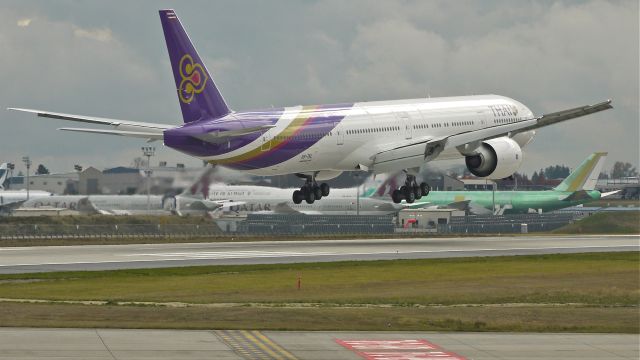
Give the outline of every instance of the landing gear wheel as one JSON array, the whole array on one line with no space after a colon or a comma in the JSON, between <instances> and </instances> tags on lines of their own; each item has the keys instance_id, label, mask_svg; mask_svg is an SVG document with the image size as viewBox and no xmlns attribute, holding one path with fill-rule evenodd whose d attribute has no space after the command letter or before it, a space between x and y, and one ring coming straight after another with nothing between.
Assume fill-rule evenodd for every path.
<instances>
[{"instance_id":1,"label":"landing gear wheel","mask_svg":"<svg viewBox=\"0 0 640 360\"><path fill-rule=\"evenodd\" d=\"M312 191L316 200L322 200L320 199L324 196L323 195L322 191L319 185L318 187L317 185L312 188L313 191Z\"/></svg>"},{"instance_id":2,"label":"landing gear wheel","mask_svg":"<svg viewBox=\"0 0 640 360\"><path fill-rule=\"evenodd\" d=\"M315 196L313 191L309 191L305 192L305 201L309 204L313 204L315 201Z\"/></svg>"},{"instance_id":3,"label":"landing gear wheel","mask_svg":"<svg viewBox=\"0 0 640 360\"><path fill-rule=\"evenodd\" d=\"M407 203L413 203L415 200L415 195L413 189L413 187L404 186L400 188L403 193Z\"/></svg>"},{"instance_id":4,"label":"landing gear wheel","mask_svg":"<svg viewBox=\"0 0 640 360\"><path fill-rule=\"evenodd\" d=\"M412 186L412 187L415 199L418 200L422 198L422 193L421 188L417 185L416 185Z\"/></svg>"},{"instance_id":5,"label":"landing gear wheel","mask_svg":"<svg viewBox=\"0 0 640 360\"><path fill-rule=\"evenodd\" d=\"M398 204L402 201L403 197L402 192L399 190L397 189L393 191L391 196L394 203Z\"/></svg>"},{"instance_id":6,"label":"landing gear wheel","mask_svg":"<svg viewBox=\"0 0 640 360\"><path fill-rule=\"evenodd\" d=\"M304 197L304 194L299 190L295 190L293 193L293 197L292 197L294 204L299 204L303 201Z\"/></svg>"},{"instance_id":7,"label":"landing gear wheel","mask_svg":"<svg viewBox=\"0 0 640 360\"><path fill-rule=\"evenodd\" d=\"M420 184L420 188L421 190L422 196L427 196L429 193L431 189L429 185L427 183L423 182Z\"/></svg>"},{"instance_id":8,"label":"landing gear wheel","mask_svg":"<svg viewBox=\"0 0 640 360\"><path fill-rule=\"evenodd\" d=\"M327 183L323 183L320 185L321 193L322 191L322 196L325 197L329 195L330 191L330 187Z\"/></svg>"}]
</instances>

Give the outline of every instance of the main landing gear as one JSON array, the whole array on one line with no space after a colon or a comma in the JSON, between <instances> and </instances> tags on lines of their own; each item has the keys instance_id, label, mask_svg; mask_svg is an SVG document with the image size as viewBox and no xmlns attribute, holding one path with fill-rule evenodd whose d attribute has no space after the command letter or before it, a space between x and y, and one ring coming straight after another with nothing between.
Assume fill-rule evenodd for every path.
<instances>
[{"instance_id":1,"label":"main landing gear","mask_svg":"<svg viewBox=\"0 0 640 360\"><path fill-rule=\"evenodd\" d=\"M398 189L394 190L391 195L392 199L394 203L400 203L404 199L408 203L412 203L416 200L420 200L423 196L427 196L431 189L429 185L425 182L418 184L415 175L407 174L405 184Z\"/></svg>"},{"instance_id":2,"label":"main landing gear","mask_svg":"<svg viewBox=\"0 0 640 360\"><path fill-rule=\"evenodd\" d=\"M292 199L295 204L300 204L304 200L309 204L313 204L316 200L320 200L324 197L328 196L330 192L330 186L326 183L322 183L319 185L312 176L301 176L306 179L305 184L299 190L294 190Z\"/></svg>"}]
</instances>

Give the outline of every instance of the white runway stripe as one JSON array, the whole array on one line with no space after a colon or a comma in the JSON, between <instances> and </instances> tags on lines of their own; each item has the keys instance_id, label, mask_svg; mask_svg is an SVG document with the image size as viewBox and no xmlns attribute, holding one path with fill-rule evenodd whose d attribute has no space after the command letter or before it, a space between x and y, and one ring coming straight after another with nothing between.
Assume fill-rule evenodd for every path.
<instances>
[{"instance_id":1,"label":"white runway stripe","mask_svg":"<svg viewBox=\"0 0 640 360\"><path fill-rule=\"evenodd\" d=\"M239 258L275 257L304 256L317 256L342 255L345 253L331 252L283 252L261 251L233 251L235 252L226 251L224 252L188 252L166 253L134 254L127 254L122 256L142 256L168 258L182 258L187 259L191 258L204 259Z\"/></svg>"}]
</instances>

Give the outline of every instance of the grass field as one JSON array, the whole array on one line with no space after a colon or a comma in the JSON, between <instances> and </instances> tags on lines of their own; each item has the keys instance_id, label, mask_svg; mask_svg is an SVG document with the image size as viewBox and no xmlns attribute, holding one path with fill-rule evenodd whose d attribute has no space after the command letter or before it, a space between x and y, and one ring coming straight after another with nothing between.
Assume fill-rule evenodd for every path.
<instances>
[{"instance_id":1,"label":"grass field","mask_svg":"<svg viewBox=\"0 0 640 360\"><path fill-rule=\"evenodd\" d=\"M5 300L0 307L0 324L7 326L70 326L200 328L245 328L303 330L337 329L370 330L453 330L639 332L638 304L640 292L639 253L631 252L482 258L234 266L214 266L163 269L0 275L0 298L47 300L40 304L18 303ZM98 304L59 304L64 300L105 302ZM298 291L296 284L299 275L303 286Z\"/></svg>"},{"instance_id":2,"label":"grass field","mask_svg":"<svg viewBox=\"0 0 640 360\"><path fill-rule=\"evenodd\" d=\"M603 212L592 215L582 219L572 224L567 225L552 232L562 234L640 234L640 211L626 211L624 212Z\"/></svg>"}]
</instances>

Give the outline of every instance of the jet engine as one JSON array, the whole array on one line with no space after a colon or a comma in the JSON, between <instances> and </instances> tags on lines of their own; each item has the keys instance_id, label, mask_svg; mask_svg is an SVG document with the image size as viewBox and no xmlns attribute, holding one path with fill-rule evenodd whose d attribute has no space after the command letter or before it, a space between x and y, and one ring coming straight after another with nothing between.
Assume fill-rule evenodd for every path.
<instances>
[{"instance_id":1,"label":"jet engine","mask_svg":"<svg viewBox=\"0 0 640 360\"><path fill-rule=\"evenodd\" d=\"M511 138L503 137L498 138L485 141L476 149L474 154L465 156L465 162L467 167L472 174L476 176L492 179L502 179L510 176L517 171L523 160L521 146Z\"/></svg>"}]
</instances>

